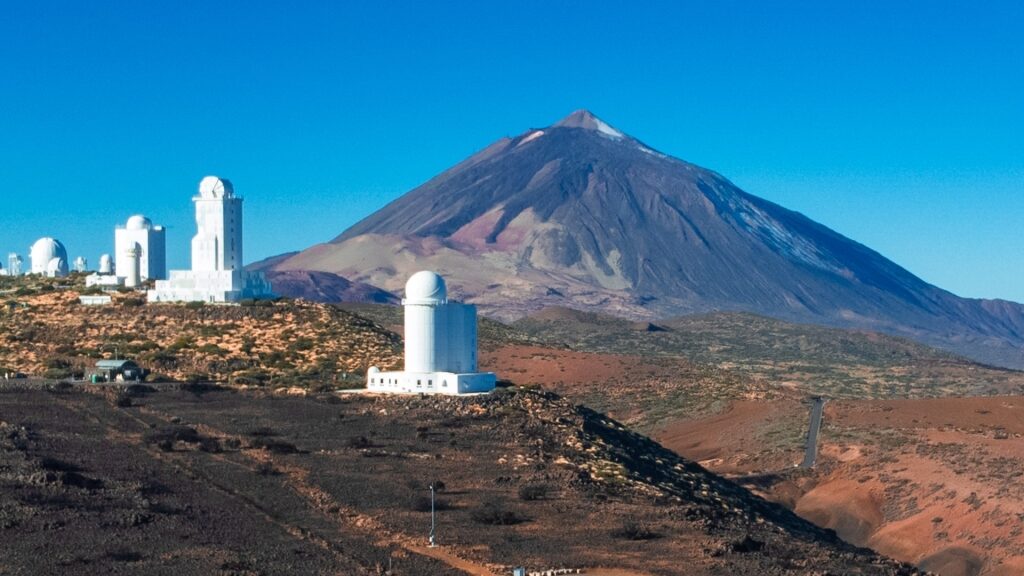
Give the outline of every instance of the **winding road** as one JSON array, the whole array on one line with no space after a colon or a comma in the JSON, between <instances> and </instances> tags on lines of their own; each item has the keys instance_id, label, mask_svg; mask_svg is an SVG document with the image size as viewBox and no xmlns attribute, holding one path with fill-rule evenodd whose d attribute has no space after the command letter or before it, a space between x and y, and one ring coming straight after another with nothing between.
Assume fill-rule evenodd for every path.
<instances>
[{"instance_id":1,"label":"winding road","mask_svg":"<svg viewBox=\"0 0 1024 576\"><path fill-rule=\"evenodd\" d=\"M811 409L808 435L804 459L800 466L802 468L808 469L813 467L816 461L818 450L818 437L820 430L823 417L823 410L826 400L822 397L815 397Z\"/></svg>"}]
</instances>

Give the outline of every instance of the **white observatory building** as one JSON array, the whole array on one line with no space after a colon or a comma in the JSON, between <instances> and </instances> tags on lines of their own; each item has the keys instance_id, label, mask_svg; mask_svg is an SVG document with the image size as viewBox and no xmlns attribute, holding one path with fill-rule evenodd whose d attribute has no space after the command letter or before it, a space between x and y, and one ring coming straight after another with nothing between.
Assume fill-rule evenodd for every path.
<instances>
[{"instance_id":1,"label":"white observatory building","mask_svg":"<svg viewBox=\"0 0 1024 576\"><path fill-rule=\"evenodd\" d=\"M472 305L449 301L444 280L435 272L419 271L407 281L404 305L404 370L400 372L382 372L376 367L370 367L367 376L368 391L391 393L459 394L492 392L496 383L495 373L478 373L476 308Z\"/></svg>"},{"instance_id":2,"label":"white observatory building","mask_svg":"<svg viewBox=\"0 0 1024 576\"><path fill-rule=\"evenodd\" d=\"M44 237L36 241L30 249L31 273L51 277L63 277L68 275L68 258L66 250L62 243L54 238Z\"/></svg>"},{"instance_id":3,"label":"white observatory building","mask_svg":"<svg viewBox=\"0 0 1024 576\"><path fill-rule=\"evenodd\" d=\"M115 228L115 270L120 272L129 270L129 253L134 247L138 252L139 277L144 281L149 279L160 280L167 278L166 261L166 234L164 226L154 226L150 219L142 215L134 215L129 218L124 226Z\"/></svg>"},{"instance_id":4,"label":"white observatory building","mask_svg":"<svg viewBox=\"0 0 1024 576\"><path fill-rule=\"evenodd\" d=\"M109 254L102 254L99 259L99 265L98 274L103 275L110 275L114 274L114 267L113 260Z\"/></svg>"},{"instance_id":5,"label":"white observatory building","mask_svg":"<svg viewBox=\"0 0 1024 576\"><path fill-rule=\"evenodd\" d=\"M243 264L242 220L242 198L235 195L230 181L213 176L207 176L200 182L198 195L193 198L196 212L197 232L192 241L192 268L188 271L171 271L169 280L158 280L155 289L148 292L149 302L185 302L189 301L218 302L237 302L243 299L274 297L270 287L262 273L244 271Z\"/></svg>"}]
</instances>

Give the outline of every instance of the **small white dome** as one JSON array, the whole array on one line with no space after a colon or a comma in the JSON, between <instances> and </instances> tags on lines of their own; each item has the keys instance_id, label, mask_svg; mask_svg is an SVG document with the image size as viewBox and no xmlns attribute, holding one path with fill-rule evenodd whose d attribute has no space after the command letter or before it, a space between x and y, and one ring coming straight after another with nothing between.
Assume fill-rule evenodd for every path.
<instances>
[{"instance_id":1,"label":"small white dome","mask_svg":"<svg viewBox=\"0 0 1024 576\"><path fill-rule=\"evenodd\" d=\"M109 254L101 254L99 261L99 273L101 274L108 275L113 273L113 260Z\"/></svg>"},{"instance_id":2,"label":"small white dome","mask_svg":"<svg viewBox=\"0 0 1024 576\"><path fill-rule=\"evenodd\" d=\"M65 259L58 257L54 257L47 263L45 272L46 276L53 277L65 277L68 273L68 267Z\"/></svg>"},{"instance_id":3,"label":"small white dome","mask_svg":"<svg viewBox=\"0 0 1024 576\"><path fill-rule=\"evenodd\" d=\"M376 366L371 366L368 370L368 374L372 374L370 375L381 373L380 369Z\"/></svg>"},{"instance_id":4,"label":"small white dome","mask_svg":"<svg viewBox=\"0 0 1024 576\"><path fill-rule=\"evenodd\" d=\"M406 285L405 290L406 300L412 302L444 302L447 298L447 294L446 285L442 277L436 273L431 271L420 271L411 276Z\"/></svg>"},{"instance_id":5,"label":"small white dome","mask_svg":"<svg viewBox=\"0 0 1024 576\"><path fill-rule=\"evenodd\" d=\"M230 198L234 196L233 186L229 180L223 179L216 176L205 176L199 184L199 196L205 199L211 199Z\"/></svg>"},{"instance_id":6,"label":"small white dome","mask_svg":"<svg viewBox=\"0 0 1024 576\"><path fill-rule=\"evenodd\" d=\"M152 223L150 219L142 215L133 215L126 221L126 229L131 230L147 230L152 228Z\"/></svg>"}]
</instances>

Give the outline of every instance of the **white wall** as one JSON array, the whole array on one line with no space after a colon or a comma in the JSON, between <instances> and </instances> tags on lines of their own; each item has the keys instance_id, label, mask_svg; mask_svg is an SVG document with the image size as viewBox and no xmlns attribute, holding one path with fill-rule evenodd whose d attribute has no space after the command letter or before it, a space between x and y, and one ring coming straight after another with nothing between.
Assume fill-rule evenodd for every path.
<instances>
[{"instance_id":1,"label":"white wall","mask_svg":"<svg viewBox=\"0 0 1024 576\"><path fill-rule=\"evenodd\" d=\"M139 271L141 279L167 279L166 260L166 239L165 230L161 225L147 229L129 229L120 227L115 230L115 272L125 274L129 266L127 253L133 244L137 245L140 249L139 262Z\"/></svg>"},{"instance_id":2,"label":"white wall","mask_svg":"<svg viewBox=\"0 0 1024 576\"><path fill-rule=\"evenodd\" d=\"M241 270L243 266L242 221L242 199L236 197L206 198L200 196L193 198L196 211L197 233L192 240L192 270L198 272L230 270Z\"/></svg>"}]
</instances>

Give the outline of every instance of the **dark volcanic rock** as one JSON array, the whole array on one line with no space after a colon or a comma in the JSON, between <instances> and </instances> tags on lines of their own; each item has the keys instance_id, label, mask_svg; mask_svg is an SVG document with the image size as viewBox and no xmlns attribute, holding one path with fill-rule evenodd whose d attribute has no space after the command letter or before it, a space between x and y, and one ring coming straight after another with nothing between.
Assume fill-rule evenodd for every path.
<instances>
[{"instance_id":1,"label":"dark volcanic rock","mask_svg":"<svg viewBox=\"0 0 1024 576\"><path fill-rule=\"evenodd\" d=\"M446 275L452 291L498 317L514 318L550 305L566 305L644 319L718 310L749 311L786 320L879 331L906 336L1001 366L1024 367L1024 306L1008 302L964 299L930 285L878 253L799 214L743 191L719 174L659 152L614 129L584 110L552 126L498 141L359 222L330 243L314 247L276 264L274 270L323 270L398 291L410 273L428 267Z\"/></svg>"}]
</instances>

